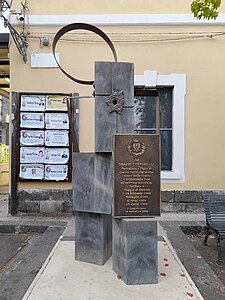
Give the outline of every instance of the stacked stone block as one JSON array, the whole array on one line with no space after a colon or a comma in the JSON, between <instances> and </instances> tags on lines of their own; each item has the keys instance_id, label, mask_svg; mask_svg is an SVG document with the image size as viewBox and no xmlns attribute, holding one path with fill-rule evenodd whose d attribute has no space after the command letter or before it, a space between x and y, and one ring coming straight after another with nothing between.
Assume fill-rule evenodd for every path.
<instances>
[{"instance_id":1,"label":"stacked stone block","mask_svg":"<svg viewBox=\"0 0 225 300\"><path fill-rule=\"evenodd\" d=\"M127 285L154 284L158 283L158 257L157 234L157 221L146 219L115 219L113 222L113 269Z\"/></svg>"},{"instance_id":2,"label":"stacked stone block","mask_svg":"<svg viewBox=\"0 0 225 300\"><path fill-rule=\"evenodd\" d=\"M132 133L134 124L133 117L133 100L134 96L133 81L134 77L133 72L133 64L129 63L95 62L95 153L73 153L73 208L75 212L75 259L81 261L103 265L112 254L112 219L111 215L112 209L112 185L113 181L112 176L112 135L116 133ZM123 99L123 104L120 111L116 110L118 104L116 99L112 101L110 109L108 101L112 98L113 93L122 93Z\"/></svg>"}]
</instances>

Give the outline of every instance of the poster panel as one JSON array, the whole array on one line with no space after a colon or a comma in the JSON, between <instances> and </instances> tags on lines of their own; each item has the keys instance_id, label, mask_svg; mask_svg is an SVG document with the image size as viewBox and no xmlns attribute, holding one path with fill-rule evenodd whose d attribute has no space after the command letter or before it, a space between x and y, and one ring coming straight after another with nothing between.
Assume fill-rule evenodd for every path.
<instances>
[{"instance_id":1,"label":"poster panel","mask_svg":"<svg viewBox=\"0 0 225 300\"><path fill-rule=\"evenodd\" d=\"M68 177L68 165L45 165L45 179L48 180L52 180L59 181L66 180Z\"/></svg>"},{"instance_id":2,"label":"poster panel","mask_svg":"<svg viewBox=\"0 0 225 300\"><path fill-rule=\"evenodd\" d=\"M21 111L44 111L45 109L45 96L33 95L22 95L21 98Z\"/></svg>"},{"instance_id":3,"label":"poster panel","mask_svg":"<svg viewBox=\"0 0 225 300\"><path fill-rule=\"evenodd\" d=\"M21 130L20 135L20 144L26 146L43 146L44 144L44 138L45 134L44 131L26 130Z\"/></svg>"},{"instance_id":4,"label":"poster panel","mask_svg":"<svg viewBox=\"0 0 225 300\"><path fill-rule=\"evenodd\" d=\"M45 116L45 128L48 129L69 129L69 121L68 114L66 113L46 113Z\"/></svg>"},{"instance_id":5,"label":"poster panel","mask_svg":"<svg viewBox=\"0 0 225 300\"><path fill-rule=\"evenodd\" d=\"M65 130L54 130L56 131L50 130L46 130L45 133L45 145L48 146L69 146L69 132Z\"/></svg>"},{"instance_id":6,"label":"poster panel","mask_svg":"<svg viewBox=\"0 0 225 300\"><path fill-rule=\"evenodd\" d=\"M52 164L64 164L68 162L69 158L69 148L46 148L45 151L45 163Z\"/></svg>"},{"instance_id":7,"label":"poster panel","mask_svg":"<svg viewBox=\"0 0 225 300\"><path fill-rule=\"evenodd\" d=\"M63 111L67 111L67 100L65 96L47 96L46 103L46 110L52 110Z\"/></svg>"},{"instance_id":8,"label":"poster panel","mask_svg":"<svg viewBox=\"0 0 225 300\"><path fill-rule=\"evenodd\" d=\"M19 177L22 179L31 179L40 180L44 179L44 165L38 164L21 164L20 166L20 170Z\"/></svg>"},{"instance_id":9,"label":"poster panel","mask_svg":"<svg viewBox=\"0 0 225 300\"><path fill-rule=\"evenodd\" d=\"M45 152L45 148L43 147L21 147L20 150L20 162L23 163L44 163Z\"/></svg>"},{"instance_id":10,"label":"poster panel","mask_svg":"<svg viewBox=\"0 0 225 300\"><path fill-rule=\"evenodd\" d=\"M22 112L24 113L20 113L20 127L27 128L35 128L40 129L44 128L44 114L42 113L30 113Z\"/></svg>"}]
</instances>

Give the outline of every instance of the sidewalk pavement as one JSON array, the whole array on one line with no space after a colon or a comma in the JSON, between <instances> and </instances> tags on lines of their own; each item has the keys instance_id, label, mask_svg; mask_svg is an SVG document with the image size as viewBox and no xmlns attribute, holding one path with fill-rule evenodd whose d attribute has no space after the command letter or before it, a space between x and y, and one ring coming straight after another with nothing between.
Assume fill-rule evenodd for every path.
<instances>
[{"instance_id":1,"label":"sidewalk pavement","mask_svg":"<svg viewBox=\"0 0 225 300\"><path fill-rule=\"evenodd\" d=\"M75 250L73 221L71 219L62 237L58 242L50 254L42 268L24 296L22 300L47 300L51 299L58 300L123 300L149 299L156 300L181 300L188 299L199 300L203 298L179 259L175 251L167 238L163 229L159 224L158 231L159 236L163 236L164 241L158 241L158 268L159 280L158 284L150 285L126 286L122 280L118 279L116 274L112 271L112 258L103 266L98 266L91 264L75 261L74 256ZM167 214L159 218L161 220L194 220L202 221L205 215L187 215Z\"/></svg>"},{"instance_id":2,"label":"sidewalk pavement","mask_svg":"<svg viewBox=\"0 0 225 300\"><path fill-rule=\"evenodd\" d=\"M118 279L116 274L112 270L112 262L111 258L104 266L98 266L91 264L75 261L74 256L74 249L75 245L74 238L74 217L72 216L65 219L67 223L63 236L58 241L24 296L22 300L47 300L51 299L58 300L120 300L132 299L173 300L182 300L186 299L201 300L203 299L201 295L188 273L185 269L168 239L162 227L158 224L158 235L164 237L158 243L158 268L159 280L158 284L148 285L126 286L122 280ZM0 196L0 222L8 222L23 223L29 221L36 222L41 221L43 217L19 216L13 217L7 214L6 210L7 204ZM204 215L186 214L162 214L162 217L156 219L162 221L190 221L201 222L205 220ZM44 217L45 220L53 220L58 218L48 218Z\"/></svg>"}]
</instances>

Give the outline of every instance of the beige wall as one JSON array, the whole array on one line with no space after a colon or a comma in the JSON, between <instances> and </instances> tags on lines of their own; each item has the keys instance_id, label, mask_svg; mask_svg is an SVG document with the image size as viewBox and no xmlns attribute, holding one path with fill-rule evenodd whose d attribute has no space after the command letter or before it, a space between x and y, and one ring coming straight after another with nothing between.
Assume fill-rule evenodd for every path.
<instances>
[{"instance_id":1,"label":"beige wall","mask_svg":"<svg viewBox=\"0 0 225 300\"><path fill-rule=\"evenodd\" d=\"M116 0L112 1L98 0L83 0L82 2L78 1L64 0L63 1L57 0L39 0L40 1L32 0L28 0L29 10L31 14L93 14L113 14L128 13L132 14L155 13L186 13L190 12L190 0L157 0L159 1L151 0ZM13 2L13 7L16 7L21 1L17 0Z\"/></svg>"},{"instance_id":2,"label":"beige wall","mask_svg":"<svg viewBox=\"0 0 225 300\"><path fill-rule=\"evenodd\" d=\"M48 15L56 14L54 15L71 14L161 14L180 14L191 13L190 7L192 0L148 0L115 0L111 1L99 0L83 0L82 2L78 1L64 0L63 1L57 0L39 0L40 1L32 0L27 0L28 5L30 14L43 15ZM20 0L13 0L13 8L20 7ZM221 12L225 12L225 4L222 0L221 6L219 10Z\"/></svg>"},{"instance_id":3,"label":"beige wall","mask_svg":"<svg viewBox=\"0 0 225 300\"><path fill-rule=\"evenodd\" d=\"M103 30L114 40L119 38L120 42L115 42L119 60L133 62L135 66L135 75L141 75L146 70L157 70L159 74L187 73L187 91L185 103L185 183L181 184L174 183L161 185L163 189L196 189L209 190L218 189L225 190L225 157L224 153L225 145L225 123L224 119L225 105L223 85L225 76L225 61L224 57L225 37L221 36L210 38L193 39L189 34L190 39L178 41L151 42L139 43L143 33L165 33L164 38L177 37L177 33L195 33L223 31L224 27L214 26L188 26L190 27L162 26L158 27L140 27L108 28ZM82 5L72 1L54 1L50 0L45 8L41 4L47 1L28 1L31 14L54 14L135 13L188 13L190 1L183 0L173 1L164 0L160 1L111 1L110 6L108 1L83 1ZM92 88L80 86L66 78L58 69L30 69L30 61L25 65L12 43L11 48L11 90L23 92L78 92L82 95L88 95L92 94ZM112 59L111 53L103 43L98 44L90 43L72 43L64 40L56 50L60 52L62 65L72 74L80 78L89 79L93 78L93 67L94 61ZM94 148L94 100L87 99L80 101L80 148L82 152L92 152ZM51 48L41 48L38 37L48 36L52 39L58 28L43 28L30 28L28 58L32 52L51 52ZM59 184L47 183L41 187L51 188L58 186L68 188L69 184ZM124 43L124 39L130 37L130 33L135 33L136 42L128 42ZM29 188L40 187L40 184L29 184ZM28 184L21 184L19 188L27 188ZM225 11L224 3L221 11ZM17 0L13 3L16 7ZM124 33L122 38L120 32Z\"/></svg>"}]
</instances>

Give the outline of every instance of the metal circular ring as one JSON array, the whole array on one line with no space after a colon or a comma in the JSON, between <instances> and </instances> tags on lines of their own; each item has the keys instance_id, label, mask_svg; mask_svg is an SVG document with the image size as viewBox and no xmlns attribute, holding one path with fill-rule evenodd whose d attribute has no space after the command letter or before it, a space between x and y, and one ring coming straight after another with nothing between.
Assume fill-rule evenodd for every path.
<instances>
[{"instance_id":1,"label":"metal circular ring","mask_svg":"<svg viewBox=\"0 0 225 300\"><path fill-rule=\"evenodd\" d=\"M83 23L73 23L68 25L67 25L59 30L56 34L53 41L52 46L53 55L58 66L63 73L69 78L77 83L82 84L89 85L93 85L94 81L81 80L76 78L72 76L68 73L62 68L57 60L55 53L57 43L62 36L70 31L75 30L80 30L78 29L90 31L97 34L99 36L105 41L110 48L112 52L114 59L115 62L117 62L117 54L114 46L112 42L109 38L103 31L96 27L92 25Z\"/></svg>"}]
</instances>

